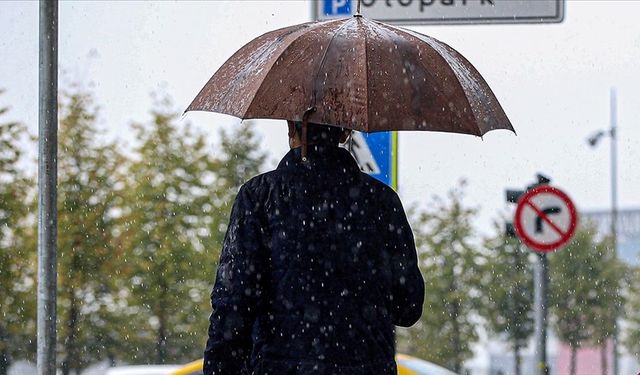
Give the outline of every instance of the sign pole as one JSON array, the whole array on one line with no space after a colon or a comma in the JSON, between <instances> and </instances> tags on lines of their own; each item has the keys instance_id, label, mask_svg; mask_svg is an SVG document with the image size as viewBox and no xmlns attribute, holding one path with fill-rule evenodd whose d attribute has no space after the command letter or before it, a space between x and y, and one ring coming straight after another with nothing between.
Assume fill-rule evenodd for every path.
<instances>
[{"instance_id":1,"label":"sign pole","mask_svg":"<svg viewBox=\"0 0 640 375\"><path fill-rule=\"evenodd\" d=\"M392 131L391 134L392 139L391 144L391 159L392 157L391 166L391 187L398 193L398 131Z\"/></svg>"},{"instance_id":2,"label":"sign pole","mask_svg":"<svg viewBox=\"0 0 640 375\"><path fill-rule=\"evenodd\" d=\"M526 192L507 190L507 201L514 201L515 195L519 197L514 219L514 225L516 233L523 243L536 252L537 260L534 265L534 298L535 320L535 350L534 375L548 375L550 371L547 361L547 336L549 296L549 265L547 253L560 249L571 239L576 230L578 217L575 206L569 197L562 191L547 184L550 180L539 174L539 183L528 187Z\"/></svg>"},{"instance_id":3,"label":"sign pole","mask_svg":"<svg viewBox=\"0 0 640 375\"><path fill-rule=\"evenodd\" d=\"M38 165L38 273L37 300L37 375L56 375L56 284L57 270L56 263L57 241L57 117L58 29L58 0L41 0L39 4L39 129L38 144L39 148Z\"/></svg>"},{"instance_id":4,"label":"sign pole","mask_svg":"<svg viewBox=\"0 0 640 375\"><path fill-rule=\"evenodd\" d=\"M535 359L536 367L534 373L540 375L549 375L546 355L547 353L546 347L547 341L547 319L549 272L548 271L549 267L546 253L537 253L538 260L535 264L534 271L534 282L535 320L536 354Z\"/></svg>"}]
</instances>

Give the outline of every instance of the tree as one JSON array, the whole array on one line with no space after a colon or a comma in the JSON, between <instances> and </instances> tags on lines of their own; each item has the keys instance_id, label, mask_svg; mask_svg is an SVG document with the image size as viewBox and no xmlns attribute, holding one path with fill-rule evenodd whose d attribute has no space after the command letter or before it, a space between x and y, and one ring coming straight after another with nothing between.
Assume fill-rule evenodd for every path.
<instances>
[{"instance_id":1,"label":"tree","mask_svg":"<svg viewBox=\"0 0 640 375\"><path fill-rule=\"evenodd\" d=\"M58 322L58 346L63 374L78 373L89 364L106 357L106 353L114 344L104 340L104 336L99 334L99 327L104 326L112 318L113 280L119 269L116 265L117 255L114 247L117 223L117 189L122 180L118 171L123 159L114 143L99 144L96 140L100 135L96 127L97 110L91 93L79 87L75 87L61 95L59 148L58 163Z\"/></svg>"},{"instance_id":2,"label":"tree","mask_svg":"<svg viewBox=\"0 0 640 375\"><path fill-rule=\"evenodd\" d=\"M29 219L29 192L32 191L33 180L26 177L24 172L18 167L22 155L20 142L27 133L25 126L17 122L0 123L0 317L0 375L6 375L9 367L14 359L30 358L29 353L35 352L35 274L34 249L29 247L29 238L33 238L33 228ZM3 116L10 110L5 107L0 109L0 116Z\"/></svg>"},{"instance_id":3,"label":"tree","mask_svg":"<svg viewBox=\"0 0 640 375\"><path fill-rule=\"evenodd\" d=\"M631 283L628 296L627 317L628 327L626 331L626 336L624 342L627 349L635 358L640 358L640 268L635 268L632 273L631 278Z\"/></svg>"},{"instance_id":4,"label":"tree","mask_svg":"<svg viewBox=\"0 0 640 375\"><path fill-rule=\"evenodd\" d=\"M179 114L173 110L168 96L157 96L149 124L135 126L136 138L135 159L128 168L129 180L125 200L128 204L124 214L124 263L128 265L128 283L132 285L129 302L131 323L135 327L125 339L128 349L124 359L136 363L185 361L201 356L209 309L208 298L202 298L210 293L208 276L212 271L208 267L213 264L205 251L205 240L210 237L209 227L215 215L210 200L210 185L215 182L216 163L209 151L203 135L194 133L190 125L177 125Z\"/></svg>"},{"instance_id":5,"label":"tree","mask_svg":"<svg viewBox=\"0 0 640 375\"><path fill-rule=\"evenodd\" d=\"M127 338L130 348L128 360L139 363L151 360L161 363L168 361L184 361L201 356L210 308L209 296L215 272L214 266L217 261L231 206L240 185L258 172L266 156L260 150L251 126L242 127L230 134L222 130L220 146L211 152L202 134L194 133L190 125L177 124L179 114L171 108L170 98L161 95L157 97L150 124L135 126L138 145L135 151L137 160L129 166L130 181L126 200L131 203L125 215L126 248L128 253L126 263L131 266L130 281L133 286L130 304L133 308L132 318L137 322L136 328L141 333Z\"/></svg>"},{"instance_id":6,"label":"tree","mask_svg":"<svg viewBox=\"0 0 640 375\"><path fill-rule=\"evenodd\" d=\"M595 320L591 323L595 333L589 341L591 345L600 346L601 366L602 375L607 375L607 355L608 349L607 344L609 340L613 339L616 323L622 314L624 301L622 293L622 283L628 274L627 267L616 259L612 238L610 236L603 239L596 244L594 257L599 266L597 277L594 281L599 294L597 303L594 307L593 316Z\"/></svg>"},{"instance_id":7,"label":"tree","mask_svg":"<svg viewBox=\"0 0 640 375\"><path fill-rule=\"evenodd\" d=\"M256 137L251 121L245 121L245 123L230 133L224 130L220 130L220 143L216 153L215 170L215 180L211 186L211 204L215 213L212 217L211 230L212 235L210 241L208 241L209 247L218 251L213 254L216 261L224 238L232 205L239 187L246 181L260 172L267 155L261 149L259 145L260 140Z\"/></svg>"},{"instance_id":8,"label":"tree","mask_svg":"<svg viewBox=\"0 0 640 375\"><path fill-rule=\"evenodd\" d=\"M490 330L495 333L504 335L513 347L515 363L514 374L519 375L521 362L520 349L525 348L534 328L533 309L534 290L532 266L528 259L530 253L523 249L518 239L506 236L496 223L497 234L492 238L485 240L485 246L488 251L484 268L482 285L490 286L484 291L483 296L486 300L483 304L482 314L487 320Z\"/></svg>"},{"instance_id":9,"label":"tree","mask_svg":"<svg viewBox=\"0 0 640 375\"><path fill-rule=\"evenodd\" d=\"M480 279L479 265L481 261L480 252L473 242L475 237L472 222L476 214L475 210L462 206L462 188L449 192L449 202L437 200L434 207L419 214L413 225L420 266L425 282L425 299L422 317L412 328L400 331L398 346L401 350L438 363L459 373L462 368L462 363L471 356L471 346L478 338L472 316L477 307L479 291L477 289Z\"/></svg>"},{"instance_id":10,"label":"tree","mask_svg":"<svg viewBox=\"0 0 640 375\"><path fill-rule=\"evenodd\" d=\"M586 344L604 344L607 338L611 337L617 313L615 306L620 303L619 294L614 292L620 284L620 278L623 274L622 269L615 259L611 243L608 239L597 241L595 235L597 231L592 226L586 226L577 230L575 236L565 248L550 256L550 299L555 328L559 338L571 347L571 375L576 373L576 351Z\"/></svg>"}]
</instances>

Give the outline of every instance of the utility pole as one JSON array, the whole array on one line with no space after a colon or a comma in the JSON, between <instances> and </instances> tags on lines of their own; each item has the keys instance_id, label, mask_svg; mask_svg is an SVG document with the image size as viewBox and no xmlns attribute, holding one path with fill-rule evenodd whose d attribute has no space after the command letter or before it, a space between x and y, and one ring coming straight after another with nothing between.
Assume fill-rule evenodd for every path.
<instances>
[{"instance_id":1,"label":"utility pole","mask_svg":"<svg viewBox=\"0 0 640 375\"><path fill-rule=\"evenodd\" d=\"M588 142L591 147L595 147L601 138L610 135L610 162L611 176L611 224L610 229L613 245L613 252L614 259L618 260L617 249L617 222L618 218L617 195L618 176L617 165L617 99L615 87L610 90L610 127L609 131L600 130L588 138ZM612 367L613 371L613 375L619 375L619 356L618 352L619 340L619 329L617 320L620 315L621 306L617 303L620 295L620 290L616 287L616 304L614 307L614 317L612 339L613 346L612 351L613 362Z\"/></svg>"},{"instance_id":2,"label":"utility pole","mask_svg":"<svg viewBox=\"0 0 640 375\"><path fill-rule=\"evenodd\" d=\"M617 218L618 214L617 201L617 117L617 103L616 92L613 87L610 92L610 128L611 145L610 149L611 169L611 233L613 245L614 256L617 260ZM617 319L618 321L620 307L617 303L618 298L616 298L615 315L613 334L613 367L613 375L619 375L618 342L619 336ZM616 297L621 293L616 287Z\"/></svg>"},{"instance_id":3,"label":"utility pole","mask_svg":"<svg viewBox=\"0 0 640 375\"><path fill-rule=\"evenodd\" d=\"M57 268L56 263L57 241L57 112L58 36L58 0L41 0L39 4L39 106L38 165L38 261L37 312L37 375L56 375L56 286Z\"/></svg>"}]
</instances>

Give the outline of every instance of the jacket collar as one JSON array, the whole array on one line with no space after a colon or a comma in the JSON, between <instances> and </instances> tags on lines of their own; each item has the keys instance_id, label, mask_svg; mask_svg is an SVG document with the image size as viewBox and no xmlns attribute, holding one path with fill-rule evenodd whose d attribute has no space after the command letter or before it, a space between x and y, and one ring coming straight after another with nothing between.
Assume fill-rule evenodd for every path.
<instances>
[{"instance_id":1,"label":"jacket collar","mask_svg":"<svg viewBox=\"0 0 640 375\"><path fill-rule=\"evenodd\" d=\"M327 145L309 145L307 152L307 162L302 162L301 151L301 147L291 149L283 158L278 165L277 169L281 169L293 167L298 167L302 166L311 169L334 169L340 167L345 168L345 172L354 173L360 172L360 169L352 155L345 149L337 146Z\"/></svg>"}]
</instances>

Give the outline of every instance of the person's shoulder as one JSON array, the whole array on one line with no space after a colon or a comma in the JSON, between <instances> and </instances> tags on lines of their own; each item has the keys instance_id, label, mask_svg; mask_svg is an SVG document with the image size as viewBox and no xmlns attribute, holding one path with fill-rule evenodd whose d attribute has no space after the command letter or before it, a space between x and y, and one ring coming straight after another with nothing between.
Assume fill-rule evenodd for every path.
<instances>
[{"instance_id":1,"label":"person's shoulder","mask_svg":"<svg viewBox=\"0 0 640 375\"><path fill-rule=\"evenodd\" d=\"M370 189L372 193L382 194L383 196L393 198L398 198L397 194L395 190L386 184L364 172L361 172L363 184L365 187Z\"/></svg>"},{"instance_id":2,"label":"person's shoulder","mask_svg":"<svg viewBox=\"0 0 640 375\"><path fill-rule=\"evenodd\" d=\"M269 188L276 181L282 173L280 170L276 169L270 171L259 174L253 177L248 180L240 187L240 191L244 190L248 192L252 195L259 195L261 191Z\"/></svg>"},{"instance_id":3,"label":"person's shoulder","mask_svg":"<svg viewBox=\"0 0 640 375\"><path fill-rule=\"evenodd\" d=\"M397 192L391 187L375 178L370 176L363 172L362 175L363 187L369 191L372 196L374 196L379 205L389 212L405 212L404 207Z\"/></svg>"}]
</instances>

